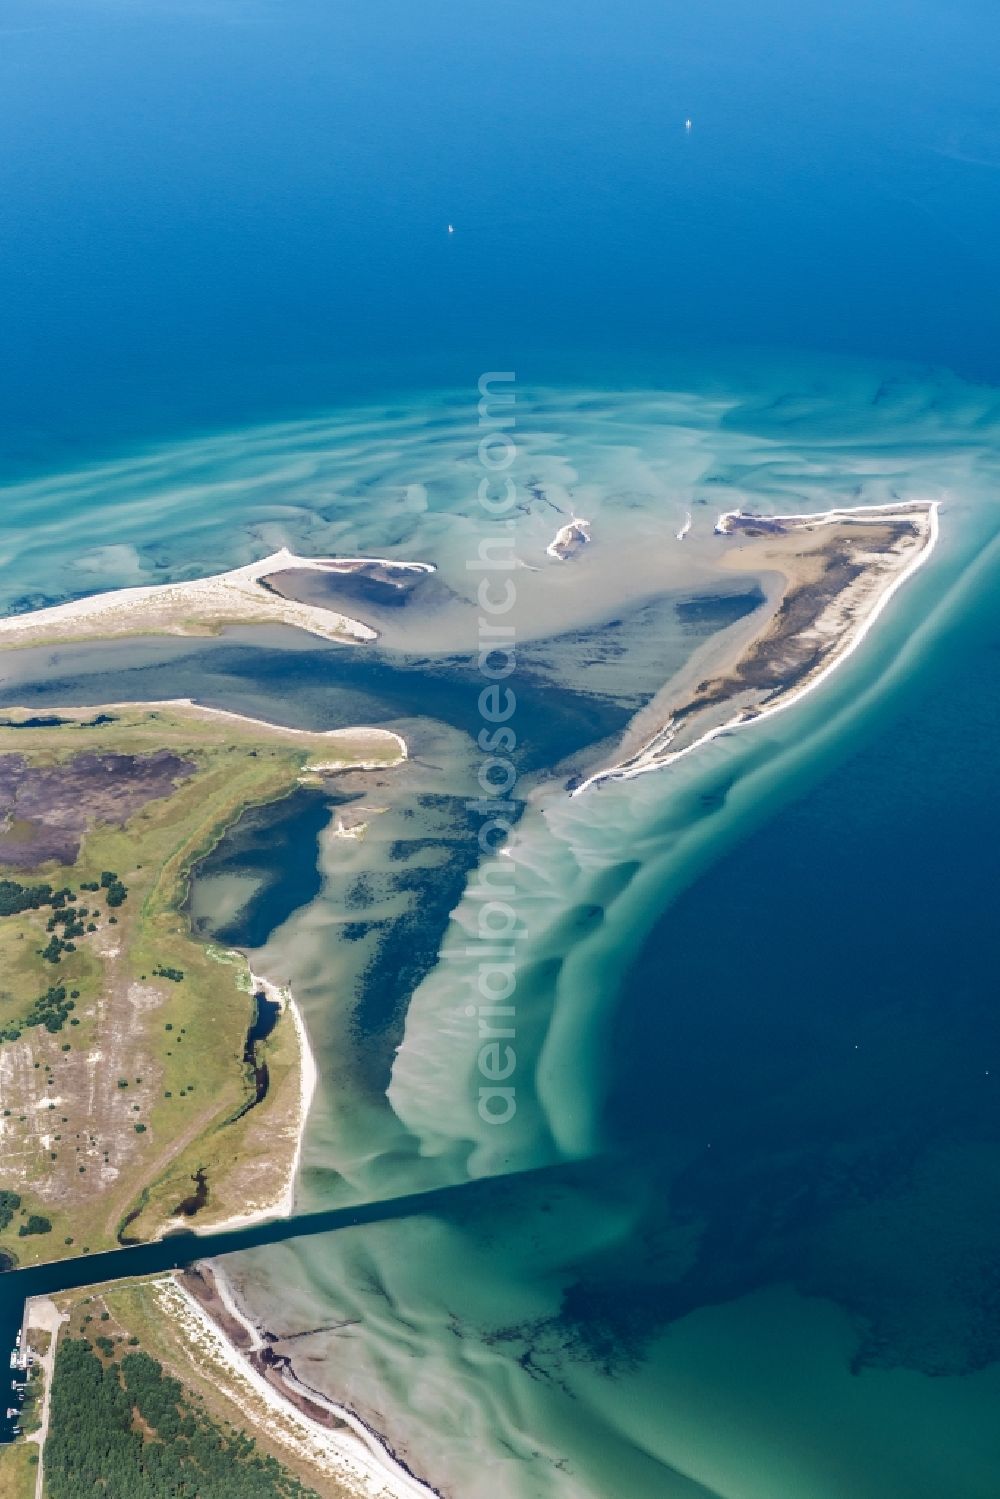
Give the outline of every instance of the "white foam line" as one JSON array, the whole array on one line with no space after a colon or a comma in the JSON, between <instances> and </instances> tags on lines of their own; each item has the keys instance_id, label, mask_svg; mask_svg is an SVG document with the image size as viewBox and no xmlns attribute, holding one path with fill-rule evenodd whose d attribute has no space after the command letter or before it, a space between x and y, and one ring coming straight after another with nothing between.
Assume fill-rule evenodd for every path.
<instances>
[{"instance_id":1,"label":"white foam line","mask_svg":"<svg viewBox=\"0 0 1000 1499\"><path fill-rule=\"evenodd\" d=\"M399 561L392 559L372 557L359 557L344 559L312 559L298 557L283 549L294 562L296 567L307 567L321 570L347 573L357 567L364 565L380 565L390 570L403 571L413 571L431 575L437 570L435 565L423 562Z\"/></svg>"},{"instance_id":2,"label":"white foam line","mask_svg":"<svg viewBox=\"0 0 1000 1499\"><path fill-rule=\"evenodd\" d=\"M929 527L927 543L910 563L885 590L850 640L818 674L803 686L764 710L749 717L739 715L707 732L691 745L662 758L651 758L645 763L638 763L629 767L615 766L594 774L571 792L570 796L578 796L593 786L607 780L628 780L648 772L665 768L721 735L759 723L792 706L818 687L855 652L898 590L929 558L938 540L940 532L939 514L940 501L915 501L905 502L894 509L911 508L916 505L929 509ZM821 518L850 515L859 511L884 511L885 506L864 506L824 512ZM781 519L801 518L788 516Z\"/></svg>"},{"instance_id":3,"label":"white foam line","mask_svg":"<svg viewBox=\"0 0 1000 1499\"><path fill-rule=\"evenodd\" d=\"M716 522L714 529L716 534L728 534L729 527L728 523L731 519L741 517L743 513L741 509L735 509L730 511L721 513Z\"/></svg>"},{"instance_id":4,"label":"white foam line","mask_svg":"<svg viewBox=\"0 0 1000 1499\"><path fill-rule=\"evenodd\" d=\"M721 513L714 527L716 534L730 534L729 522L735 519L756 519L777 524L789 521L809 521L821 524L831 523L839 519L850 519L855 515L875 513L882 514L888 520L893 519L899 512L915 508L923 509L928 508L928 502L923 500L909 500L883 504L876 504L834 508L821 512L807 512L778 515L750 515L739 509ZM932 505L940 503L935 500Z\"/></svg>"}]
</instances>

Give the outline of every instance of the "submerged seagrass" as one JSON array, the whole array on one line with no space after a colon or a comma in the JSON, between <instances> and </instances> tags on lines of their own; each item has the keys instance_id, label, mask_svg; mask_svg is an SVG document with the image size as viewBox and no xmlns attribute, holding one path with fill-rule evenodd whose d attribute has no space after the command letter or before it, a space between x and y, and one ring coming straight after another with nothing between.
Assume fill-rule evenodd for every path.
<instances>
[{"instance_id":1,"label":"submerged seagrass","mask_svg":"<svg viewBox=\"0 0 1000 1499\"><path fill-rule=\"evenodd\" d=\"M266 510L269 466L301 449L314 460L283 538L298 554L422 558L436 564L434 595L380 608L377 645L309 644L283 631L242 630L212 643L132 642L5 655L3 700L39 711L70 701L106 702L109 662L140 698L159 680L173 693L304 724L391 722L412 753L392 785L341 784L346 801L316 832L320 887L304 907L260 913L252 857L205 873L202 918L254 922L254 969L293 983L325 1078L306 1134L298 1199L307 1208L494 1172L502 1181L486 1213L476 1204L261 1251L231 1262L237 1290L309 1383L351 1403L417 1471L448 1492L521 1499L734 1492L747 1463L802 1499L826 1499L824 1473L842 1463L863 1499L939 1499L945 1479L932 1434L945 1417L959 1423L970 1468L991 1471L994 1350L980 1334L991 1240L982 1210L994 1165L967 1082L982 1003L973 984L963 990L933 1118L954 1143L947 1162L922 1127L942 1039L934 1001L948 966L944 949L902 942L907 902L852 876L859 839L895 859L933 743L947 722L954 771L975 798L976 678L988 631L995 447L975 394L913 386L874 409L875 378L781 427L781 406L650 394L600 400L551 392L526 414L522 480L543 494L519 520L520 815L510 848L518 920L517 1117L498 1133L475 1112L476 1017L469 1017L472 838L461 808L476 789L476 675L463 660L475 640L464 565L479 543L460 454L464 415L445 409L430 451L414 417L386 417L377 459L347 417L324 427L236 435L158 460L164 549L184 571L185 468L215 469L198 501L210 514L232 480L252 476ZM609 762L631 714L636 736L672 692L727 678L707 661L750 661L774 603L774 564L728 575L722 563L744 540L715 534L720 512L769 517L942 498L942 542L848 658L794 709L717 737L668 767L569 796L566 782ZM886 1289L897 1246L934 1223L945 1177L976 1224L975 1277L958 1288L948 1243ZM924 721L922 678L946 680L956 658L968 673L949 682L956 713ZM570 516L585 516L591 539L564 559L545 550ZM245 564L254 539L221 513L222 561ZM148 482L126 466L93 479L93 495ZM820 775L869 739L872 753L817 792ZM932 830L941 859L955 859L955 820L943 814ZM708 1380L724 1413L722 1429L690 1392ZM963 884L949 898L980 921L975 886ZM371 463L393 502L370 504ZM919 402L934 413L935 442L919 430ZM871 1411L906 1444L872 1436ZM907 714L907 757L898 754L896 715ZM751 539L773 559L774 533ZM383 468L391 433L399 471Z\"/></svg>"}]
</instances>

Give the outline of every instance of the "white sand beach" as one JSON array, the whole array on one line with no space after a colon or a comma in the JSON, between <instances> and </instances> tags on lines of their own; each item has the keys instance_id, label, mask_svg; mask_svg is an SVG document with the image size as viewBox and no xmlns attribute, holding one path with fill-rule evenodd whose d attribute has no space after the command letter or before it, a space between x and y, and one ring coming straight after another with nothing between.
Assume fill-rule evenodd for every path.
<instances>
[{"instance_id":1,"label":"white sand beach","mask_svg":"<svg viewBox=\"0 0 1000 1499\"><path fill-rule=\"evenodd\" d=\"M256 562L212 576L184 582L123 588L24 613L0 617L0 649L143 634L203 635L218 632L225 624L284 624L330 641L357 644L377 639L377 632L364 623L338 612L288 599L262 584L265 577L294 569L345 574L372 565L403 571L433 572L431 564L393 561L371 558L303 558L284 548Z\"/></svg>"},{"instance_id":2,"label":"white sand beach","mask_svg":"<svg viewBox=\"0 0 1000 1499\"><path fill-rule=\"evenodd\" d=\"M81 707L60 705L53 711L58 717L69 720L89 720L100 714L152 714L165 711L176 717L211 722L227 722L262 739L268 738L313 749L318 755L307 762L308 771L325 772L388 769L403 763L409 754L405 739L394 731L378 727L364 726L323 730L308 730L280 724L236 712L197 703L188 697L139 701L114 701ZM20 717L31 718L33 709L15 707L4 711L16 721Z\"/></svg>"},{"instance_id":3,"label":"white sand beach","mask_svg":"<svg viewBox=\"0 0 1000 1499\"><path fill-rule=\"evenodd\" d=\"M273 1440L338 1481L346 1492L361 1499L427 1499L436 1492L409 1473L352 1412L303 1387L293 1378L288 1386L318 1410L327 1411L333 1419L330 1428L311 1418L250 1360L264 1345L258 1331L240 1310L232 1292L216 1266L212 1273L227 1311L246 1331L250 1345L247 1354L237 1348L194 1296L173 1276L157 1282L155 1294L164 1317L172 1319L203 1365L210 1367L227 1393L238 1402L250 1425L264 1426Z\"/></svg>"},{"instance_id":4,"label":"white sand beach","mask_svg":"<svg viewBox=\"0 0 1000 1499\"><path fill-rule=\"evenodd\" d=\"M318 1081L317 1067L302 1014L288 986L277 984L250 971L251 992L263 992L268 999L277 1004L294 1028L297 1043L299 1088L297 1113L287 1133L293 1144L280 1188L262 1200L247 1206L244 1212L213 1219L210 1206L202 1210L195 1222L185 1218L170 1218L156 1236L160 1239L170 1232L182 1228L203 1235L242 1228L273 1219L291 1217L294 1207L294 1196L308 1114ZM286 1132L283 1126L275 1144L283 1143Z\"/></svg>"},{"instance_id":5,"label":"white sand beach","mask_svg":"<svg viewBox=\"0 0 1000 1499\"><path fill-rule=\"evenodd\" d=\"M897 591L929 558L940 536L940 501L905 501L896 505L846 507L813 514L753 516L736 509L719 516L714 532L737 542L737 550L723 560L727 569L744 572L775 571L784 580L756 634L741 646L737 659L715 666L719 675L682 699L634 751L583 780L571 793L575 797L609 780L627 779L667 766L715 738L786 710L823 683L861 644ZM770 634L776 659L783 654L788 677L765 689L740 679L743 667L755 656L765 655ZM804 546L804 538L822 536L825 527L835 534L828 551L842 561L847 541L851 559L844 584L828 595L823 592L825 554L823 546ZM806 595L815 589L816 607L797 633L777 629L775 621L793 594ZM705 717L710 703L718 716L721 696L710 699L703 689L728 687L731 710L687 743L678 744L681 732ZM795 670L794 651L809 652L811 664L804 670ZM896 527L898 533L890 543L877 546L878 531Z\"/></svg>"}]
</instances>

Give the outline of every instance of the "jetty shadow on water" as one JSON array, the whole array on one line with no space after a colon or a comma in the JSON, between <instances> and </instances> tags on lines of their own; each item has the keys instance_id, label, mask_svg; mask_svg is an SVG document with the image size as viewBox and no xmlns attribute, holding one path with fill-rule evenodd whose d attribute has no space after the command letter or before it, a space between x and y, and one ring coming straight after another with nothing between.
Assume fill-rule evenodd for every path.
<instances>
[{"instance_id":1,"label":"jetty shadow on water","mask_svg":"<svg viewBox=\"0 0 1000 1499\"><path fill-rule=\"evenodd\" d=\"M382 1222L428 1215L462 1216L486 1210L494 1199L506 1197L511 1179L501 1176L461 1182L424 1191L357 1205L297 1215L230 1230L200 1233L185 1229L151 1242L19 1268L0 1269L0 1346L12 1349L22 1324L26 1300L125 1279L165 1274L202 1260L288 1241ZM588 1169L586 1165L548 1165L514 1175L564 1180ZM11 1423L0 1413L0 1443L12 1439Z\"/></svg>"}]
</instances>

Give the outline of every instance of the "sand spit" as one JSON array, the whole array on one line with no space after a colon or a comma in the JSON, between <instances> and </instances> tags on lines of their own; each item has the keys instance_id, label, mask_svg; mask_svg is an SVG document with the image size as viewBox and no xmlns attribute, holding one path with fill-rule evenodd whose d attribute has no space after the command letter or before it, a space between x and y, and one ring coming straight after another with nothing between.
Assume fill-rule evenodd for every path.
<instances>
[{"instance_id":1,"label":"sand spit","mask_svg":"<svg viewBox=\"0 0 1000 1499\"><path fill-rule=\"evenodd\" d=\"M856 650L896 592L930 556L939 536L939 501L909 501L892 505L839 508L813 515L755 516L738 510L724 513L715 524L716 535L729 537L737 548L723 563L732 570L779 573L783 580L760 631L729 661L672 705L664 721L621 761L590 776L571 791L575 796L608 780L627 779L670 764L713 739L788 708L819 685Z\"/></svg>"},{"instance_id":2,"label":"sand spit","mask_svg":"<svg viewBox=\"0 0 1000 1499\"><path fill-rule=\"evenodd\" d=\"M389 572L413 572L427 574L432 574L437 570L433 564L421 562L401 561L377 557L360 557L354 558L313 559L312 566L321 570L343 574L357 572L375 568Z\"/></svg>"},{"instance_id":3,"label":"sand spit","mask_svg":"<svg viewBox=\"0 0 1000 1499\"><path fill-rule=\"evenodd\" d=\"M343 748L343 758L329 760L311 759L307 767L310 771L321 772L368 770L392 768L408 758L406 741L396 732L379 727L363 726L325 730L309 730L278 724L233 711L196 703L190 697L158 700L112 702L82 707L65 707L60 705L50 710L53 715L66 720L92 720L95 715L169 712L174 716L210 722L227 722L253 732L259 738L272 738L313 748L319 754ZM23 707L13 707L4 711L7 716L31 718L36 710Z\"/></svg>"},{"instance_id":4,"label":"sand spit","mask_svg":"<svg viewBox=\"0 0 1000 1499\"><path fill-rule=\"evenodd\" d=\"M377 632L364 623L337 612L288 599L262 585L264 577L292 569L347 573L375 565L397 571L434 571L431 565L370 558L344 559L317 559L300 557L285 548L244 567L193 581L123 588L0 620L0 649L144 634L202 635L215 633L226 624L286 624L324 639L346 643L367 643L377 638Z\"/></svg>"},{"instance_id":5,"label":"sand spit","mask_svg":"<svg viewBox=\"0 0 1000 1499\"><path fill-rule=\"evenodd\" d=\"M210 720L226 720L294 741L310 740L318 749L328 745L332 750L340 745L355 753L344 759L325 762L310 760L309 769L319 771L382 769L402 763L407 757L407 745L402 736L393 731L376 727L362 726L328 730L308 730L276 724L232 711L198 704L190 699L170 699L159 701L106 706L110 708L167 708ZM360 759L354 757L359 747L369 758Z\"/></svg>"},{"instance_id":6,"label":"sand spit","mask_svg":"<svg viewBox=\"0 0 1000 1499\"><path fill-rule=\"evenodd\" d=\"M358 1417L301 1384L240 1309L218 1266L212 1265L213 1287L206 1277L166 1278L158 1283L155 1293L163 1314L177 1325L203 1365L211 1367L225 1391L239 1404L249 1423L265 1426L269 1436L362 1499L428 1499L437 1492L413 1476Z\"/></svg>"},{"instance_id":7,"label":"sand spit","mask_svg":"<svg viewBox=\"0 0 1000 1499\"><path fill-rule=\"evenodd\" d=\"M252 993L262 992L268 1000L278 1005L283 1014L290 1018L296 1034L298 1053L299 1100L293 1132L294 1146L280 1189L266 1201L259 1202L242 1213L231 1215L223 1219L213 1219L210 1209L203 1210L195 1223L188 1218L170 1218L157 1236L161 1238L178 1227L201 1235L242 1228L273 1219L291 1217L294 1206L294 1194L309 1111L318 1081L318 1071L303 1017L289 987L280 985L251 972L249 978Z\"/></svg>"}]
</instances>

